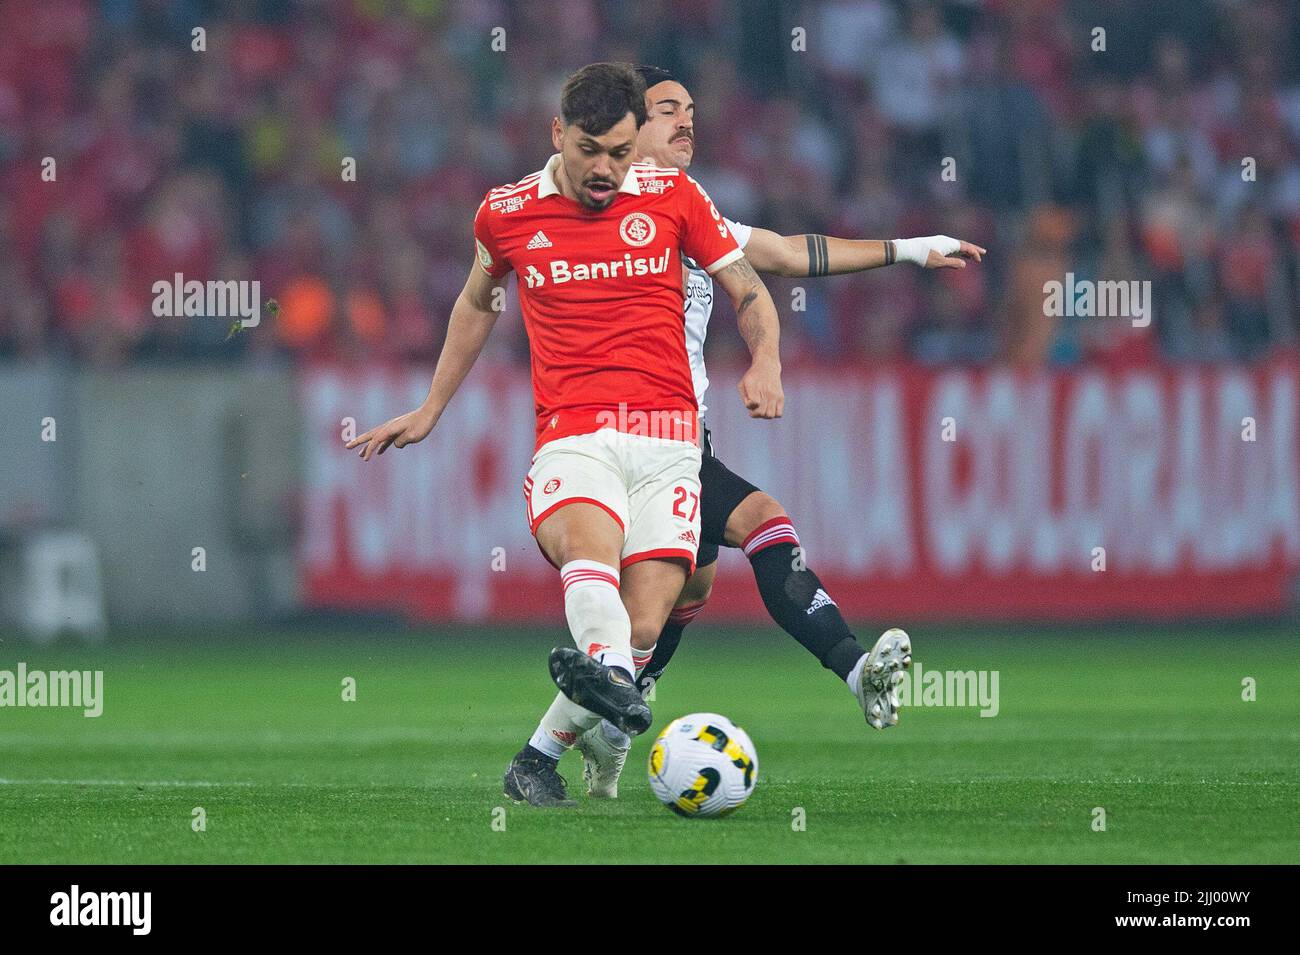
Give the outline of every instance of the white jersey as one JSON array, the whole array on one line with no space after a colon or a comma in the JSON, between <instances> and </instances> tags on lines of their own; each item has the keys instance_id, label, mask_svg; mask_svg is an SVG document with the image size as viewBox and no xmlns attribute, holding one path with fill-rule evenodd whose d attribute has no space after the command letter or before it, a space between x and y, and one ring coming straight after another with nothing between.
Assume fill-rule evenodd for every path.
<instances>
[{"instance_id":1,"label":"white jersey","mask_svg":"<svg viewBox=\"0 0 1300 955\"><path fill-rule=\"evenodd\" d=\"M696 400L701 416L705 411L704 396L709 384L704 361L703 349L713 302L714 291L712 278L692 260L682 257L688 271L685 298L685 337ZM741 249L746 246L752 234L752 227L723 218Z\"/></svg>"}]
</instances>

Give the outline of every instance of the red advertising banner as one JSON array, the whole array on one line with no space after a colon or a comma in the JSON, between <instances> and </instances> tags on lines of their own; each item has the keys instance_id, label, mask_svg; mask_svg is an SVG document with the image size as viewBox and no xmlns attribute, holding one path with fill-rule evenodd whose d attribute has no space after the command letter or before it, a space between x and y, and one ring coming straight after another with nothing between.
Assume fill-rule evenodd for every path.
<instances>
[{"instance_id":1,"label":"red advertising banner","mask_svg":"<svg viewBox=\"0 0 1300 955\"><path fill-rule=\"evenodd\" d=\"M848 618L888 624L941 619L1032 619L1179 618L1278 612L1288 607L1300 562L1300 399L1295 362L1259 366L1091 369L1025 374L999 369L795 369L786 373L786 416L775 422L749 420L736 394L734 374L715 374L707 420L718 456L731 468L778 498L793 518L808 559ZM364 463L342 447L349 418L358 432L417 405L428 391L428 368L375 371L320 366L304 374L302 397L306 442L305 532L300 554L307 604L317 608L393 610L426 619L551 621L563 627L558 577L528 535L521 487L533 446L531 397L526 370L478 368L426 443ZM707 620L761 619L765 616L744 557L725 550Z\"/></svg>"}]
</instances>

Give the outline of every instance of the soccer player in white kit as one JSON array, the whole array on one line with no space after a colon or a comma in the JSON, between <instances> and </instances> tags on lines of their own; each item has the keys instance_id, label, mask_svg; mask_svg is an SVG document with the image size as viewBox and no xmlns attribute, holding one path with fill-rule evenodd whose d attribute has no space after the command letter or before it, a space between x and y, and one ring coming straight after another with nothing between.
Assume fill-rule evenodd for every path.
<instances>
[{"instance_id":1,"label":"soccer player in white kit","mask_svg":"<svg viewBox=\"0 0 1300 955\"><path fill-rule=\"evenodd\" d=\"M911 659L911 638L897 627L886 631L868 652L858 642L816 574L806 566L793 523L778 501L726 467L714 454L709 430L702 426L701 533L696 569L683 589L647 665L638 669L638 684L646 694L661 677L688 624L703 608L713 587L719 546L740 547L751 563L762 599L773 619L852 689L869 725L880 730L897 724L899 704L894 688ZM784 236L726 219L726 224L757 271L790 276L810 277L857 272L906 261L928 268L964 268L969 260L980 261L984 248L944 236L889 240L852 240L816 235ZM647 85L647 120L637 136L640 155L660 166L687 169L694 155L694 107L686 88L662 68L643 66L637 68ZM578 739L589 795L613 798L631 739L606 721ZM702 353L713 301L713 282L706 272L687 261L685 327L692 376L701 416L708 382Z\"/></svg>"}]
</instances>

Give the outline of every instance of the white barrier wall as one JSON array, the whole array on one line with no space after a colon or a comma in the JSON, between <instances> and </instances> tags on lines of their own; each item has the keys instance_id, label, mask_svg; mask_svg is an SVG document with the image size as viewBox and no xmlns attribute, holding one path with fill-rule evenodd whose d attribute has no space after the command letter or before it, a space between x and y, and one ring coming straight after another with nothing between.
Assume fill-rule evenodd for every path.
<instances>
[{"instance_id":1,"label":"white barrier wall","mask_svg":"<svg viewBox=\"0 0 1300 955\"><path fill-rule=\"evenodd\" d=\"M1 481L6 528L68 527L88 533L99 553L110 626L266 620L295 611L298 604L297 574L293 558L294 517L301 472L300 425L292 371L209 368L20 371L0 373L0 395L5 399L3 421L9 454ZM56 407L57 439L53 444L39 442L37 417ZM15 513L32 513L35 519L18 524Z\"/></svg>"}]
</instances>

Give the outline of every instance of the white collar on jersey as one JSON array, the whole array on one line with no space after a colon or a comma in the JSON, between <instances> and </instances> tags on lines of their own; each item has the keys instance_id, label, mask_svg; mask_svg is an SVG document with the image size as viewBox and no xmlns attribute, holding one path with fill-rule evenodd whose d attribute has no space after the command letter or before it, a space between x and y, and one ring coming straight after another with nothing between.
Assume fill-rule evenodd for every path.
<instances>
[{"instance_id":1,"label":"white collar on jersey","mask_svg":"<svg viewBox=\"0 0 1300 955\"><path fill-rule=\"evenodd\" d=\"M561 160L561 154L554 154L540 172L538 199L561 193L555 181L553 171ZM640 196L641 192L635 169L630 168L624 180L617 191Z\"/></svg>"}]
</instances>

